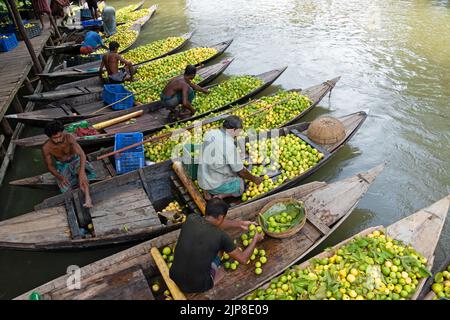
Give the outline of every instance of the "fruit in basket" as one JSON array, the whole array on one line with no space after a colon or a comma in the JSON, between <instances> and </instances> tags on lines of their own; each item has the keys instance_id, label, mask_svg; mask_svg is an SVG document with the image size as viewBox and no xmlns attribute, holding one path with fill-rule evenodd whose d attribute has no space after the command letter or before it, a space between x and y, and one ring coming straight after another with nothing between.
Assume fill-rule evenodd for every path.
<instances>
[{"instance_id":1,"label":"fruit in basket","mask_svg":"<svg viewBox=\"0 0 450 320\"><path fill-rule=\"evenodd\" d=\"M141 46L131 50L123 54L124 59L128 60L134 64L140 63L157 57L167 53L173 50L182 44L186 40L181 37L168 37L168 38L152 42L146 45Z\"/></svg>"},{"instance_id":2,"label":"fruit in basket","mask_svg":"<svg viewBox=\"0 0 450 320\"><path fill-rule=\"evenodd\" d=\"M377 232L353 238L350 242L336 250L326 251L326 258L314 258L310 260L308 265L303 268L296 266L286 270L280 277L272 279L270 283L262 288L255 291L246 298L250 300L257 298L261 300L270 299L333 300L403 300L411 298L417 289L418 282L431 274L423 263L427 260L412 248L395 239L391 239L378 231ZM382 267L388 268L391 272L400 266L404 269L400 274L400 279L410 279L412 284L388 283L388 277L380 271ZM282 288L283 284L288 285L287 291L283 292L276 288ZM442 286L435 286L436 291L441 292ZM394 260L400 262L399 266L394 265Z\"/></svg>"}]
</instances>

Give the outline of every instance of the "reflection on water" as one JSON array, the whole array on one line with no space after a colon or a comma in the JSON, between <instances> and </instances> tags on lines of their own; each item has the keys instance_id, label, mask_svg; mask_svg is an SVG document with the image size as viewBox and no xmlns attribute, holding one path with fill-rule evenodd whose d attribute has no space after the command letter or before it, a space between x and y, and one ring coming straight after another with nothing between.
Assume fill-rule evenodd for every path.
<instances>
[{"instance_id":1,"label":"reflection on water","mask_svg":"<svg viewBox=\"0 0 450 320\"><path fill-rule=\"evenodd\" d=\"M350 217L325 244L331 245L367 227L382 224L386 225L430 204L450 192L450 107L450 12L448 1L411 0L407 1L381 0L261 0L257 1L237 0L220 1L200 0L166 0L150 2L160 4L155 16L143 30L138 44L164 37L195 30L191 46L216 43L229 38L235 39L225 56L236 58L225 74L255 74L287 65L288 69L265 94L272 93L279 89L305 88L336 76L343 76L330 96L323 100L321 105L303 119L309 121L322 114L329 113L338 116L361 110L370 110L369 117L349 145L341 149L335 158L307 181L322 180L333 181L350 176L387 160L388 166ZM46 253L0 252L0 298L10 298L63 273L68 264L83 265L122 249L116 248L70 253ZM16 188L2 187L0 197L0 220L31 210L34 204L48 196L46 192ZM38 151L20 150L6 181L40 172L44 169ZM446 222L437 251L437 265L450 251L450 221ZM114 5L125 1L108 1Z\"/></svg>"}]
</instances>

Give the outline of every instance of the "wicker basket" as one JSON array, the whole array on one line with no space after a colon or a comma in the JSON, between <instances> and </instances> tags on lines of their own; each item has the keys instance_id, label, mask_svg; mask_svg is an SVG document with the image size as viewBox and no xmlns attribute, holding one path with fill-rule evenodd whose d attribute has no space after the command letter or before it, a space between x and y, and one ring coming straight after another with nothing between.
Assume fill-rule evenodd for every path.
<instances>
[{"instance_id":1,"label":"wicker basket","mask_svg":"<svg viewBox=\"0 0 450 320\"><path fill-rule=\"evenodd\" d=\"M275 238L281 239L290 237L297 233L302 229L306 222L307 218L307 211L304 207L302 202L292 198L282 198L276 199L271 201L264 206L258 213L258 222L262 227L265 233L269 236ZM264 222L261 217L268 210L275 205L280 204L294 204L302 206L304 212L304 216L302 220L297 224L284 232L276 233L267 231ZM276 214L277 212L273 213Z\"/></svg>"},{"instance_id":2,"label":"wicker basket","mask_svg":"<svg viewBox=\"0 0 450 320\"><path fill-rule=\"evenodd\" d=\"M324 145L337 143L338 142L345 138L346 133L345 128L341 122L337 119L329 116L324 116L313 121L310 125L308 129L308 138L316 143Z\"/></svg>"}]
</instances>

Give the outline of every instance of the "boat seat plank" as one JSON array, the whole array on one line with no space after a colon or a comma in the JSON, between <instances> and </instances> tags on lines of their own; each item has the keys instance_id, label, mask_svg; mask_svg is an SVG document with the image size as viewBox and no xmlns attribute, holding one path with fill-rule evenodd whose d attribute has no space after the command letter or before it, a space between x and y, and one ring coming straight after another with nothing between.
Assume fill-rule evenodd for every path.
<instances>
[{"instance_id":1,"label":"boat seat plank","mask_svg":"<svg viewBox=\"0 0 450 320\"><path fill-rule=\"evenodd\" d=\"M80 290L66 290L51 293L51 299L72 299L83 300L87 299L92 300L153 300L155 299L151 291L142 269L136 266L135 266L111 275L107 275L91 282L89 278L83 279L83 283L89 284Z\"/></svg>"},{"instance_id":2,"label":"boat seat plank","mask_svg":"<svg viewBox=\"0 0 450 320\"><path fill-rule=\"evenodd\" d=\"M111 189L110 197L99 200L94 200L94 208L91 209L91 215L95 231L97 236L105 235L119 231L127 232L127 228L131 230L136 229L153 227L162 225L152 205L146 192L141 186L135 184L133 185L126 185L127 188L118 188L118 193Z\"/></svg>"},{"instance_id":3,"label":"boat seat plank","mask_svg":"<svg viewBox=\"0 0 450 320\"><path fill-rule=\"evenodd\" d=\"M18 217L10 219L0 222L0 242L17 243L35 243L38 241L44 242L59 241L67 241L71 239L70 230L67 219L66 210L64 206L57 206L22 215Z\"/></svg>"},{"instance_id":4,"label":"boat seat plank","mask_svg":"<svg viewBox=\"0 0 450 320\"><path fill-rule=\"evenodd\" d=\"M104 107L104 105L103 101L98 101L94 102L85 104L77 105L72 106L73 109L77 111L78 114L87 115L103 107ZM115 111L111 109L105 109L98 115L105 113L109 111Z\"/></svg>"},{"instance_id":5,"label":"boat seat plank","mask_svg":"<svg viewBox=\"0 0 450 320\"><path fill-rule=\"evenodd\" d=\"M322 235L325 235L329 233L331 229L326 225L319 220L316 215L312 214L308 214L310 215L307 215L307 220L315 227L320 231Z\"/></svg>"}]
</instances>

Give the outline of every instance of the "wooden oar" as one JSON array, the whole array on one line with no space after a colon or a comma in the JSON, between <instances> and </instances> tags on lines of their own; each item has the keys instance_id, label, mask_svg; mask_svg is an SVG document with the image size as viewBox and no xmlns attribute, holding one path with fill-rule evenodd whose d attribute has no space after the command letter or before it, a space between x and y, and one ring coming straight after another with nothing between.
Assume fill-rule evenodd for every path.
<instances>
[{"instance_id":1,"label":"wooden oar","mask_svg":"<svg viewBox=\"0 0 450 320\"><path fill-rule=\"evenodd\" d=\"M169 274L169 270L167 266L158 249L154 247L152 247L150 251L151 254L164 280L168 288L171 293L174 300L187 300L184 294L183 293L176 284L170 277Z\"/></svg>"},{"instance_id":2,"label":"wooden oar","mask_svg":"<svg viewBox=\"0 0 450 320\"><path fill-rule=\"evenodd\" d=\"M206 208L206 202L202 195L200 193L196 188L192 181L187 175L180 161L175 161L172 167L173 169L192 198L197 205L203 215L205 214Z\"/></svg>"}]
</instances>

